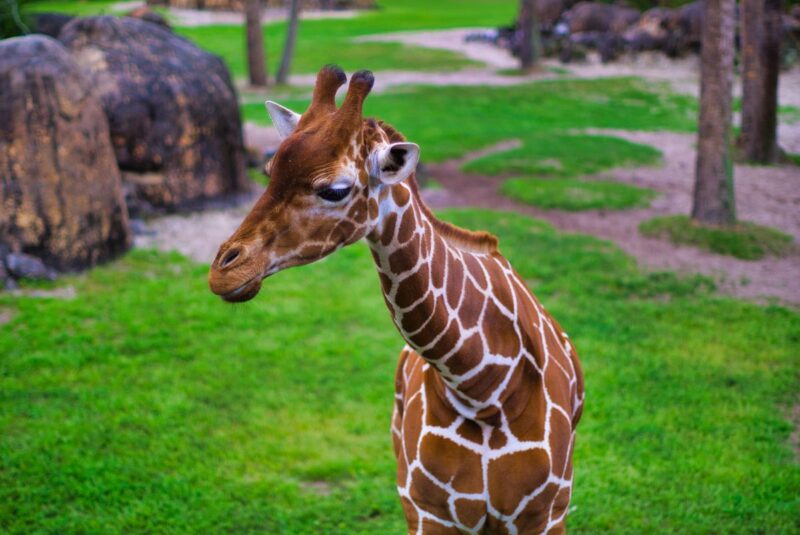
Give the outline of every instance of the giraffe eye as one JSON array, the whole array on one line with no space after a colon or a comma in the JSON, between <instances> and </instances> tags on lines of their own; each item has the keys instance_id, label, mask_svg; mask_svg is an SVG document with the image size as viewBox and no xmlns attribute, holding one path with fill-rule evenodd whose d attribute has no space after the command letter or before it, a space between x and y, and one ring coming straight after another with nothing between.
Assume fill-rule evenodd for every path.
<instances>
[{"instance_id":1,"label":"giraffe eye","mask_svg":"<svg viewBox=\"0 0 800 535\"><path fill-rule=\"evenodd\" d=\"M352 189L352 186L337 186L333 187L327 187L317 191L317 195L321 198L327 201L334 202L339 201L345 198L349 194Z\"/></svg>"}]
</instances>

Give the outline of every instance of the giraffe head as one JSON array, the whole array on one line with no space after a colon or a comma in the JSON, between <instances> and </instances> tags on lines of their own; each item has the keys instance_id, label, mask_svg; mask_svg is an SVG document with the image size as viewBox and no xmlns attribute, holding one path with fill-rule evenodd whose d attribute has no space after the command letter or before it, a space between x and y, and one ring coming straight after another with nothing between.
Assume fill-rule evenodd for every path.
<instances>
[{"instance_id":1,"label":"giraffe head","mask_svg":"<svg viewBox=\"0 0 800 535\"><path fill-rule=\"evenodd\" d=\"M391 142L376 122L362 118L362 106L375 81L371 71L359 71L353 75L342 105L336 109L335 92L347 81L344 72L337 67L327 66L319 72L309 108L302 116L273 102L267 102L267 109L283 141L265 169L270 178L268 187L232 236L221 245L209 273L209 284L212 291L228 301L247 301L258 293L264 278L284 269L313 262L364 237L375 227L380 217L377 200L381 191L404 180L414 172L419 156L419 146L405 142Z\"/></svg>"}]
</instances>

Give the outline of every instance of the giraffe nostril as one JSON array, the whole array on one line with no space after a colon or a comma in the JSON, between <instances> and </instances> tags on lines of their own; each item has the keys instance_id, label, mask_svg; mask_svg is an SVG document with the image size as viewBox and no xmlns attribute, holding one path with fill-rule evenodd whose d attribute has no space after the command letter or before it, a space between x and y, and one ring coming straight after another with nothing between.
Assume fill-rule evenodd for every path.
<instances>
[{"instance_id":1,"label":"giraffe nostril","mask_svg":"<svg viewBox=\"0 0 800 535\"><path fill-rule=\"evenodd\" d=\"M240 250L237 248L228 251L223 257L219 264L219 268L224 268L228 266L237 259L240 255Z\"/></svg>"}]
</instances>

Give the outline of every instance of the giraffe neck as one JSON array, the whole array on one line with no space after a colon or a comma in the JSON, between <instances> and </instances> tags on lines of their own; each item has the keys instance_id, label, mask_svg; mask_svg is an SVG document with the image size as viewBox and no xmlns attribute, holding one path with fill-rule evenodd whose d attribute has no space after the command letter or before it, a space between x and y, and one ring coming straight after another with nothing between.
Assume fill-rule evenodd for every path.
<instances>
[{"instance_id":1,"label":"giraffe neck","mask_svg":"<svg viewBox=\"0 0 800 535\"><path fill-rule=\"evenodd\" d=\"M378 195L379 214L375 226L367 238L380 278L385 301L396 326L408 344L415 350L438 372L435 387L463 416L475 419L488 419L504 409L506 418L514 411L507 410L510 400L521 407L528 399L517 391L529 358L515 319L519 307L517 294L522 283L499 252L480 243L481 234L474 237L474 243L451 232L467 234L435 219L419 197L413 176L408 181L382 190Z\"/></svg>"}]
</instances>

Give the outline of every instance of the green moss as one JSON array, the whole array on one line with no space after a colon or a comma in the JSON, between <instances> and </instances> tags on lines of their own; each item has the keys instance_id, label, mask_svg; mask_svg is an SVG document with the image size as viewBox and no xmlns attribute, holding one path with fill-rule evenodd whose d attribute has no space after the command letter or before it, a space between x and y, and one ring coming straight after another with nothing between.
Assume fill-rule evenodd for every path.
<instances>
[{"instance_id":1,"label":"green moss","mask_svg":"<svg viewBox=\"0 0 800 535\"><path fill-rule=\"evenodd\" d=\"M596 209L617 210L648 205L656 195L655 191L619 183L600 180L554 179L516 178L505 181L501 188L502 193L516 200L542 208L575 211Z\"/></svg>"},{"instance_id":2,"label":"green moss","mask_svg":"<svg viewBox=\"0 0 800 535\"><path fill-rule=\"evenodd\" d=\"M793 245L792 237L775 229L746 222L739 222L733 227L717 227L700 224L686 216L677 215L654 218L641 224L639 228L644 235L669 238L674 243L690 245L722 254L748 260L756 260L768 255L783 256L789 253Z\"/></svg>"}]
</instances>

